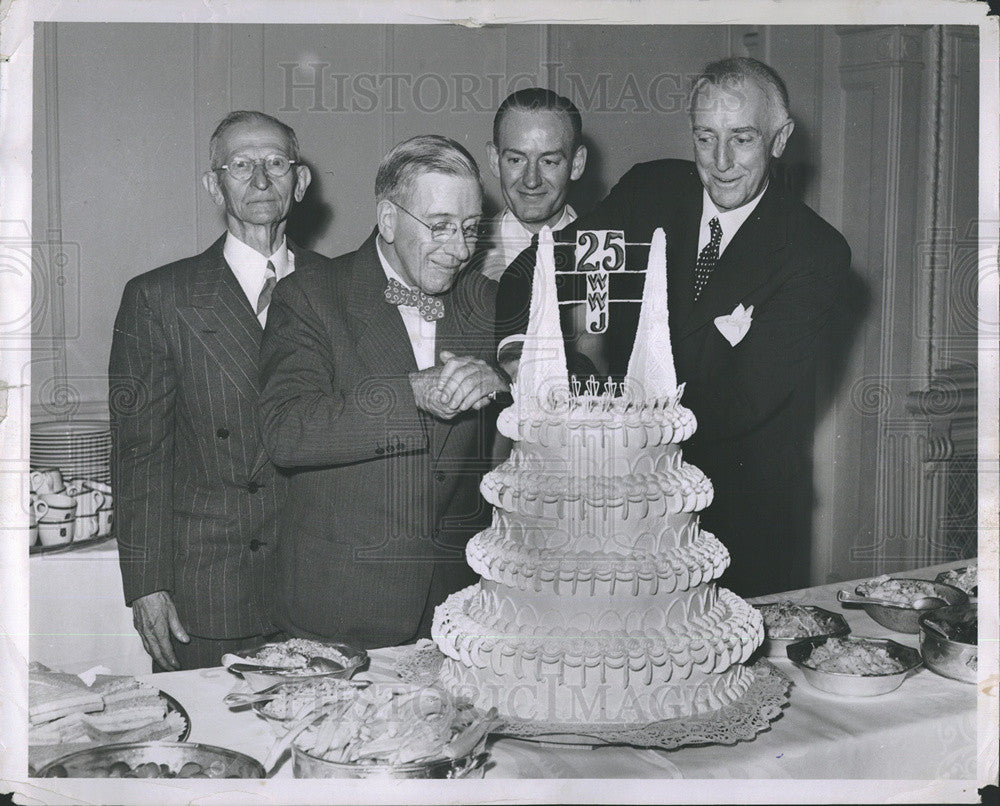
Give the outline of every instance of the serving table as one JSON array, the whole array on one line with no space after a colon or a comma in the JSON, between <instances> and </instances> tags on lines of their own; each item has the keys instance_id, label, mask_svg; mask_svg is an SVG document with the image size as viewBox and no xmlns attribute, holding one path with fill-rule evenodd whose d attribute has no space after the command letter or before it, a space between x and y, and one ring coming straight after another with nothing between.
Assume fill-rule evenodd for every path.
<instances>
[{"instance_id":1,"label":"serving table","mask_svg":"<svg viewBox=\"0 0 1000 806\"><path fill-rule=\"evenodd\" d=\"M110 536L107 540L84 547L67 546L64 551L31 555L29 559L29 608L30 630L29 647L30 659L75 674L97 665L104 665L116 674L140 675L150 670L150 660L132 623L132 612L124 602L117 544Z\"/></svg>"},{"instance_id":2,"label":"serving table","mask_svg":"<svg viewBox=\"0 0 1000 806\"><path fill-rule=\"evenodd\" d=\"M809 687L800 671L783 658L773 662L792 682L788 705L767 730L752 741L730 746L699 746L667 751L621 747L575 747L504 738L491 740L491 758L484 777L495 778L878 779L975 781L976 777L976 687L942 677L922 666L895 691L875 698L845 697L828 694ZM239 681L222 667L145 676L141 678L178 699L191 715L192 729L189 740L232 748L263 760L275 738L268 725L249 710L229 711L222 699ZM854 635L891 638L902 644L918 647L918 636L890 632L872 620L862 609L845 608L836 601L837 589L855 587L849 582L790 592L779 596L844 614ZM406 648L371 650L371 667L358 678L393 679L396 661ZM937 572L969 563L964 561L907 572L906 577L933 579ZM275 778L291 778L292 766L287 757L274 772Z\"/></svg>"}]
</instances>

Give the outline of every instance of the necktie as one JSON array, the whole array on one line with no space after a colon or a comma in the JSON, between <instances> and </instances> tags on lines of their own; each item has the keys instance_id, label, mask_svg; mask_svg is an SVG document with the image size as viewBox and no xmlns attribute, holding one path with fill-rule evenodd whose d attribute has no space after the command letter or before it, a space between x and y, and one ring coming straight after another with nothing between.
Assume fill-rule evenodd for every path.
<instances>
[{"instance_id":1,"label":"necktie","mask_svg":"<svg viewBox=\"0 0 1000 806\"><path fill-rule=\"evenodd\" d=\"M710 235L710 240L699 254L695 268L694 300L697 301L711 274L719 258L719 247L721 242L722 232L718 217L714 217L709 221Z\"/></svg>"},{"instance_id":2,"label":"necktie","mask_svg":"<svg viewBox=\"0 0 1000 806\"><path fill-rule=\"evenodd\" d=\"M258 297L256 308L256 312L258 316L267 308L270 302L273 290L277 282L276 277L276 272L272 262L268 260L267 265L267 276L263 287Z\"/></svg>"},{"instance_id":3,"label":"necktie","mask_svg":"<svg viewBox=\"0 0 1000 806\"><path fill-rule=\"evenodd\" d=\"M399 306L415 307L426 321L430 322L440 319L445 315L443 300L427 294L418 289L412 289L405 286L394 278L390 278L385 293L385 298L388 303Z\"/></svg>"}]
</instances>

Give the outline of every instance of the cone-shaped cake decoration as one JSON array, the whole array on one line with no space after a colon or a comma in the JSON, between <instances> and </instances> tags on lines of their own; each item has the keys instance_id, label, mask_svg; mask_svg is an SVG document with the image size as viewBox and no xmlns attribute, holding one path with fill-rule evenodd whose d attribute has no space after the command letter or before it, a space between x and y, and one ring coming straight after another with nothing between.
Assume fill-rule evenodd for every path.
<instances>
[{"instance_id":1,"label":"cone-shaped cake decoration","mask_svg":"<svg viewBox=\"0 0 1000 806\"><path fill-rule=\"evenodd\" d=\"M665 234L663 228L657 228L652 239L646 273L641 309L633 351L629 362L626 379L626 389L647 399L656 399L674 395L677 389L677 381L670 337L667 300L666 247Z\"/></svg>"},{"instance_id":2,"label":"cone-shaped cake decoration","mask_svg":"<svg viewBox=\"0 0 1000 806\"><path fill-rule=\"evenodd\" d=\"M535 393L539 404L543 405L554 396L558 399L565 400L569 397L566 356L561 327L555 277L554 242L551 229L546 226L540 231L532 289L529 318L517 379L517 386L523 399Z\"/></svg>"}]
</instances>

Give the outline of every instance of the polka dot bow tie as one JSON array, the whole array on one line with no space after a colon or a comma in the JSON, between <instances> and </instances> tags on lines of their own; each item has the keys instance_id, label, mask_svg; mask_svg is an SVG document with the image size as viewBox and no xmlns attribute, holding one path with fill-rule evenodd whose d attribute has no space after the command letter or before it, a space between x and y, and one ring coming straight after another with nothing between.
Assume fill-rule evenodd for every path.
<instances>
[{"instance_id":1,"label":"polka dot bow tie","mask_svg":"<svg viewBox=\"0 0 1000 806\"><path fill-rule=\"evenodd\" d=\"M425 321L432 322L444 317L444 304L442 300L416 289L411 289L405 286L394 278L390 278L385 293L385 298L388 303L399 306L416 307Z\"/></svg>"}]
</instances>

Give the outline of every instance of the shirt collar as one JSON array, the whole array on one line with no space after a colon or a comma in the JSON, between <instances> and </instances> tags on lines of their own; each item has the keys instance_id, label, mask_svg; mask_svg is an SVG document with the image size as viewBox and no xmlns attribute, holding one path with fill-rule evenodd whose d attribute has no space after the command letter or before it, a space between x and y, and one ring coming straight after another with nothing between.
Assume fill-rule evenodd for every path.
<instances>
[{"instance_id":1,"label":"shirt collar","mask_svg":"<svg viewBox=\"0 0 1000 806\"><path fill-rule=\"evenodd\" d=\"M765 182L764 188L751 200L738 208L722 212L718 211L707 190L703 188L703 211L701 221L701 227L707 227L710 220L717 216L726 240L731 239L757 206L767 189L769 182Z\"/></svg>"},{"instance_id":2,"label":"shirt collar","mask_svg":"<svg viewBox=\"0 0 1000 806\"><path fill-rule=\"evenodd\" d=\"M236 271L248 271L262 277L267 271L267 264L269 260L274 267L277 279L281 279L292 271L286 237L283 236L282 241L272 255L267 257L243 242L230 231L227 235L224 247L224 257L227 263Z\"/></svg>"},{"instance_id":3,"label":"shirt collar","mask_svg":"<svg viewBox=\"0 0 1000 806\"><path fill-rule=\"evenodd\" d=\"M531 231L527 229L508 207L502 215L500 223L500 234L502 238L530 242L534 235ZM551 230L557 231L571 224L578 217L571 205L566 204L559 219Z\"/></svg>"}]
</instances>

